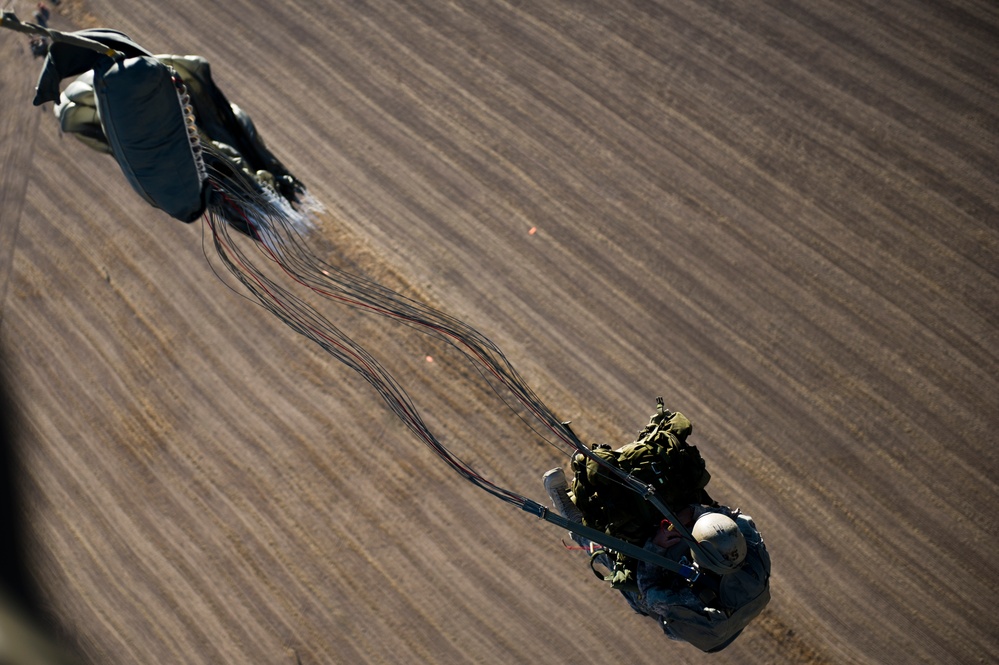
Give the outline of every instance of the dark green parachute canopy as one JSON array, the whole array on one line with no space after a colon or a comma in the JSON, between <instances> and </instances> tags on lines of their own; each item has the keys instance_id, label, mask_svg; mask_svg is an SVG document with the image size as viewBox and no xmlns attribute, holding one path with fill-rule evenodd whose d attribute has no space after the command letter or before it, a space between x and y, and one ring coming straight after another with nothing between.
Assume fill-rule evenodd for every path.
<instances>
[{"instance_id":1,"label":"dark green parachute canopy","mask_svg":"<svg viewBox=\"0 0 999 665\"><path fill-rule=\"evenodd\" d=\"M95 68L94 82L99 116L114 157L131 185L147 202L182 222L192 222L200 217L206 206L204 179L204 167L200 167L189 134L174 75L167 66L149 55L121 60L103 59Z\"/></svg>"},{"instance_id":2,"label":"dark green parachute canopy","mask_svg":"<svg viewBox=\"0 0 999 665\"><path fill-rule=\"evenodd\" d=\"M111 30L85 30L72 34L105 44L123 55L114 57L67 43L54 43L46 57L34 100L35 105L59 100L59 84L63 78L92 70L98 114L103 131L112 153L130 184L147 202L183 222L192 222L200 217L206 206L203 168L199 168L189 135L177 86L180 80L175 72L122 34Z\"/></svg>"},{"instance_id":3,"label":"dark green parachute canopy","mask_svg":"<svg viewBox=\"0 0 999 665\"><path fill-rule=\"evenodd\" d=\"M35 106L54 101L64 130L74 133L91 147L112 153L132 187L149 203L183 222L193 222L211 205L221 206L219 192L231 192L234 181L257 190L268 186L290 203L297 202L305 188L265 146L248 115L229 101L213 81L208 61L198 56L154 55L120 32L107 29L92 29L71 33L48 32L56 37L47 55L36 89ZM77 79L65 92L59 93L62 80L76 75ZM103 53L95 44L106 47Z\"/></svg>"}]
</instances>

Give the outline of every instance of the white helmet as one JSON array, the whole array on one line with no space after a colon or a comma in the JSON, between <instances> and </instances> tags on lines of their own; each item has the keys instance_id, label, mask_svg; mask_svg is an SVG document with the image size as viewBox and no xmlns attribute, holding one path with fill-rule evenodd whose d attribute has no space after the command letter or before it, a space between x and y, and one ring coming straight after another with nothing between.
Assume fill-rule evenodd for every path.
<instances>
[{"instance_id":1,"label":"white helmet","mask_svg":"<svg viewBox=\"0 0 999 665\"><path fill-rule=\"evenodd\" d=\"M721 513L706 512L696 520L691 533L705 555L700 557L695 547L691 549L692 558L701 567L721 575L736 571L744 561L747 551L746 541L736 522L731 518Z\"/></svg>"}]
</instances>

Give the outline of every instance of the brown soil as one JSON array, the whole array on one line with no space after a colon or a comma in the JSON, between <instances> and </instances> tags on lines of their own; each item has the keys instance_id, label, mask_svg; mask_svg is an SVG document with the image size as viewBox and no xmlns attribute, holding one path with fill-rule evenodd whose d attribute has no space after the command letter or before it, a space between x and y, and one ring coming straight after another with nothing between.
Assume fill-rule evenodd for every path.
<instances>
[{"instance_id":1,"label":"brown soil","mask_svg":"<svg viewBox=\"0 0 999 665\"><path fill-rule=\"evenodd\" d=\"M695 421L695 440L713 472L712 495L754 516L773 554L773 598L765 614L729 649L711 658L665 638L590 574L581 555L562 549L560 531L486 495L452 473L395 419L368 385L215 278L201 222L186 227L143 204L111 160L60 134L50 109L29 105L38 68L22 35L0 33L0 211L0 329L20 405L24 503L31 527L29 552L48 608L86 662L101 663L905 663L995 662L999 647L999 566L996 562L999 402L999 16L989 2L670 2L228 2L64 2L51 21L59 29L98 25L120 29L155 52L202 53L228 96L251 114L270 146L328 209L317 235L330 258L441 307L495 339L538 394L586 440L624 443L646 422L658 394ZM327 305L330 318L382 355L444 439L499 482L541 501L541 473L564 460L525 431L449 353L406 330Z\"/></svg>"}]
</instances>

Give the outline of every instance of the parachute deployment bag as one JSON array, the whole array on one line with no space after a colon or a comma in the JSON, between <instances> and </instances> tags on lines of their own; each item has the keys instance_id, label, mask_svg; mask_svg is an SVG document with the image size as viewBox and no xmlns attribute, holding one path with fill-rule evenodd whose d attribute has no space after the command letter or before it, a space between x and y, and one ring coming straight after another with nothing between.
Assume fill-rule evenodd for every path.
<instances>
[{"instance_id":1,"label":"parachute deployment bag","mask_svg":"<svg viewBox=\"0 0 999 665\"><path fill-rule=\"evenodd\" d=\"M103 58L95 68L94 84L99 117L114 156L132 187L149 203L184 222L192 222L200 216L205 207L202 186L203 177L196 159L172 70L152 57L141 56L127 59Z\"/></svg>"}]
</instances>

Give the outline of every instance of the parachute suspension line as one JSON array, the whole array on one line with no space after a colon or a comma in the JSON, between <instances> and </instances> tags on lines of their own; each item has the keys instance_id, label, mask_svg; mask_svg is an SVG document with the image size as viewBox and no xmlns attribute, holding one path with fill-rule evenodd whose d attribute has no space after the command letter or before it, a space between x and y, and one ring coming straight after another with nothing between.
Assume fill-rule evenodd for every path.
<instances>
[{"instance_id":1,"label":"parachute suspension line","mask_svg":"<svg viewBox=\"0 0 999 665\"><path fill-rule=\"evenodd\" d=\"M495 343L467 324L370 280L342 270L319 259L308 246L295 220L298 213L275 193L266 191L236 168L211 145L204 147L212 196L206 216L218 257L258 302L295 331L318 344L326 352L362 376L412 432L462 477L490 494L540 518L560 524L561 518L533 500L488 481L444 446L424 422L410 396L375 358L319 313L316 309L265 275L228 234L233 227L257 241L251 245L267 264L275 266L295 283L320 296L358 310L393 319L442 340L463 354L512 412L529 422L504 393L511 394L535 420L541 423L564 444L598 462L618 481L644 497L676 525L678 520L652 489L592 453L567 425L558 420L529 387ZM621 552L628 544L611 540L602 532L585 534L587 538ZM578 531L583 525L564 524L565 528ZM643 559L640 549L632 555ZM691 541L685 529L680 534Z\"/></svg>"},{"instance_id":2,"label":"parachute suspension line","mask_svg":"<svg viewBox=\"0 0 999 665\"><path fill-rule=\"evenodd\" d=\"M234 243L228 232L230 226L257 240L254 246L265 260L286 274L292 281L322 297L365 312L390 318L441 340L462 353L512 412L552 445L528 420L528 414L562 444L598 461L634 491L647 496L652 490L595 456L561 420L536 396L496 344L466 323L361 276L354 275L318 258L301 231L304 225L295 221L302 215L277 194L256 182L236 167L218 147L202 143L209 183L213 192L206 215L217 253L228 269L250 292L254 299L298 333L310 339L359 374L378 391L388 406L419 438L465 478L494 495L538 515L537 504L523 496L492 484L451 453L427 427L407 393L369 353L338 329L310 305L269 278Z\"/></svg>"},{"instance_id":3,"label":"parachute suspension line","mask_svg":"<svg viewBox=\"0 0 999 665\"><path fill-rule=\"evenodd\" d=\"M247 288L257 301L296 332L315 342L329 354L361 375L382 397L391 410L427 445L450 466L469 481L502 500L519 505L521 497L491 483L454 455L439 441L422 419L408 394L375 358L307 303L267 276L249 258L229 234L230 219L220 214L218 209L210 207L206 216L217 254L230 272ZM265 239L254 245L259 249L268 245Z\"/></svg>"},{"instance_id":4,"label":"parachute suspension line","mask_svg":"<svg viewBox=\"0 0 999 665\"><path fill-rule=\"evenodd\" d=\"M260 304L300 334L316 342L322 348L366 379L407 426L464 478L501 499L544 517L548 510L525 497L491 483L450 452L427 427L404 388L369 354L311 306L269 278L245 256L227 232L230 226L257 240L266 259L276 264L297 283L326 298L399 321L444 341L464 355L507 406L536 432L518 408L503 395L504 387L533 418L545 426L558 440L604 465L633 489L640 491L670 517L650 488L634 488L637 481L593 455L532 391L502 352L492 341L467 324L371 281L340 270L314 257L297 228L304 220L303 214L269 187L260 184L234 161L240 159L224 146L212 144L200 137L185 89L178 87L178 100L185 115L193 159L209 196L205 217L219 258ZM116 58L124 55L99 42L20 21L12 11L4 10L0 16L0 27L45 37ZM5 280L1 296L5 296L7 285Z\"/></svg>"},{"instance_id":5,"label":"parachute suspension line","mask_svg":"<svg viewBox=\"0 0 999 665\"><path fill-rule=\"evenodd\" d=\"M235 200L238 211L236 226L258 240L266 247L269 260L278 265L294 280L325 298L341 302L349 306L391 318L441 339L464 354L512 411L517 412L494 381L487 381L490 375L519 401L533 416L564 442L576 447L581 445L529 388L496 345L472 327L429 306L410 299L375 282L339 269L319 259L306 243L300 230L304 224L289 223L297 213L276 196L270 198L261 210L262 201L256 184L244 178L232 179L231 168L225 168L227 160L210 158L216 151L213 146L204 146L210 166L209 178L214 184L238 185L229 192ZM224 172L215 174L211 171L220 169Z\"/></svg>"},{"instance_id":6,"label":"parachute suspension line","mask_svg":"<svg viewBox=\"0 0 999 665\"><path fill-rule=\"evenodd\" d=\"M446 342L463 353L481 373L485 371L516 397L519 402L560 439L576 448L575 438L537 397L530 389L495 344L472 327L431 307L405 297L374 282L345 272L317 258L304 244L299 233L285 234L281 242L265 243L272 252L272 259L284 268L293 279L322 296L399 321L407 325L418 328ZM491 388L503 397L500 390L490 382Z\"/></svg>"},{"instance_id":7,"label":"parachute suspension line","mask_svg":"<svg viewBox=\"0 0 999 665\"><path fill-rule=\"evenodd\" d=\"M495 344L472 327L429 306L407 298L377 283L345 272L316 258L316 254L307 247L300 234L291 231L277 241L263 243L277 265L294 280L325 298L345 303L349 306L393 319L442 340L463 354L507 407L531 429L550 445L555 445L537 429L534 423L540 422L563 443L585 453L590 452L535 395ZM529 420L507 397L512 394L533 418ZM517 494L517 505L526 510L530 500ZM267 232L277 233L288 229L271 229Z\"/></svg>"}]
</instances>

